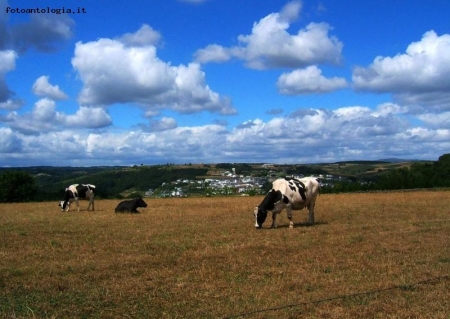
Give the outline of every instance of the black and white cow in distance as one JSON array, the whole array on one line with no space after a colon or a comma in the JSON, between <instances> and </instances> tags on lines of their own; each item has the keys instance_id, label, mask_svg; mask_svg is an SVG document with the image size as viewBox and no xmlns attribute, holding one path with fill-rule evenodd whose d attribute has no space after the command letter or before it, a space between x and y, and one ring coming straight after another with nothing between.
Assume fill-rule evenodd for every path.
<instances>
[{"instance_id":1,"label":"black and white cow in distance","mask_svg":"<svg viewBox=\"0 0 450 319\"><path fill-rule=\"evenodd\" d=\"M92 210L94 210L94 195L95 185L89 184L74 184L69 186L69 187L65 189L64 201L60 201L59 206L61 207L61 211L69 211L71 202L75 201L77 206L77 210L80 211L79 204L79 198L89 200L88 211L92 204Z\"/></svg>"},{"instance_id":2,"label":"black and white cow in distance","mask_svg":"<svg viewBox=\"0 0 450 319\"><path fill-rule=\"evenodd\" d=\"M141 197L138 197L132 200L128 200L120 202L115 209L115 213L140 213L137 210L138 207L143 207L143 208L147 207L147 205Z\"/></svg>"},{"instance_id":3,"label":"black and white cow in distance","mask_svg":"<svg viewBox=\"0 0 450 319\"><path fill-rule=\"evenodd\" d=\"M304 178L300 179L278 179L273 182L272 187L259 206L255 207L254 213L256 221L255 228L261 228L267 217L268 211L272 211L272 228L277 228L276 217L285 207L290 223L290 228L293 228L294 224L292 220L292 210L300 210L308 207L309 213L308 223L313 226L314 222L314 210L316 198L319 193L319 182L314 178Z\"/></svg>"}]
</instances>

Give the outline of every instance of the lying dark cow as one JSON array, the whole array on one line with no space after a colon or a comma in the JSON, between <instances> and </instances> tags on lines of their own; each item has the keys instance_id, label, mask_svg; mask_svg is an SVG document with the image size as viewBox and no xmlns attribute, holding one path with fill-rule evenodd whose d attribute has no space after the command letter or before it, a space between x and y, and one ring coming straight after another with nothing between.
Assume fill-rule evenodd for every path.
<instances>
[{"instance_id":1,"label":"lying dark cow","mask_svg":"<svg viewBox=\"0 0 450 319\"><path fill-rule=\"evenodd\" d=\"M272 211L272 228L277 228L276 217L285 207L290 223L290 228L293 228L294 225L292 221L292 210L300 210L306 207L309 209L309 214L308 223L312 225L314 222L314 210L316 198L319 192L319 182L314 178L304 178L300 179L278 179L273 182L272 188L265 197L259 206L255 207L254 213L256 221L255 227L260 229L266 219L268 211Z\"/></svg>"},{"instance_id":2,"label":"lying dark cow","mask_svg":"<svg viewBox=\"0 0 450 319\"><path fill-rule=\"evenodd\" d=\"M77 210L80 211L79 204L79 198L89 200L88 211L92 204L92 210L94 210L94 195L95 185L89 184L74 184L69 186L69 187L65 189L64 201L60 201L59 206L61 207L61 211L69 211L71 202L75 201L77 206Z\"/></svg>"},{"instance_id":3,"label":"lying dark cow","mask_svg":"<svg viewBox=\"0 0 450 319\"><path fill-rule=\"evenodd\" d=\"M132 200L128 200L120 202L115 209L115 213L139 213L137 210L138 207L143 207L143 208L147 207L147 205L140 196L137 198Z\"/></svg>"}]
</instances>

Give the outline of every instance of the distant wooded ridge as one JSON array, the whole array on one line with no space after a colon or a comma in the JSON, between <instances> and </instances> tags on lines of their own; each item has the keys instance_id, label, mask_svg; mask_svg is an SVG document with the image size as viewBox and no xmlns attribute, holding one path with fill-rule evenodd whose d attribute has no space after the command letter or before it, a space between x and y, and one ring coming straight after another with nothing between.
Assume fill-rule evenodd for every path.
<instances>
[{"instance_id":1,"label":"distant wooded ridge","mask_svg":"<svg viewBox=\"0 0 450 319\"><path fill-rule=\"evenodd\" d=\"M33 177L38 188L34 200L59 200L68 185L80 183L88 183L96 185L96 197L101 198L117 198L130 197L143 194L150 189L156 190L163 186L168 187L178 180L189 180L198 181L210 178L225 178L222 173L226 171L237 176L265 177L269 180L276 177L305 176L341 177L323 185L321 192L342 192L368 190L384 190L418 188L445 187L450 187L450 154L441 155L438 161L424 161L392 159L369 161L346 161L331 163L305 164L236 163L196 164L191 163L181 164L117 166L74 167L59 167L45 166L6 168L0 168L0 184L5 185L4 177L6 173L25 172ZM1 188L7 187L0 185Z\"/></svg>"}]
</instances>

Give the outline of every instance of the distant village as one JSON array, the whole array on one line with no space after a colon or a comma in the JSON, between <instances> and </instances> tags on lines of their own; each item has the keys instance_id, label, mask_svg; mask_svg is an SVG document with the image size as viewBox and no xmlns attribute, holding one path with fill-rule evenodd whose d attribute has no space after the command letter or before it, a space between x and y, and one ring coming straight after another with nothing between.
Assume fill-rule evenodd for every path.
<instances>
[{"instance_id":1,"label":"distant village","mask_svg":"<svg viewBox=\"0 0 450 319\"><path fill-rule=\"evenodd\" d=\"M164 183L157 189L150 189L145 192L145 197L185 197L193 195L207 196L226 195L231 195L252 196L265 194L265 184L270 183L277 178L284 177L303 178L305 175L280 176L280 172L269 171L267 176L260 177L248 176L237 174L234 168L230 170L222 170L210 178L198 179L179 179L168 183ZM318 179L322 186L332 186L334 181L346 179L344 177L320 174L316 176L308 176Z\"/></svg>"}]
</instances>

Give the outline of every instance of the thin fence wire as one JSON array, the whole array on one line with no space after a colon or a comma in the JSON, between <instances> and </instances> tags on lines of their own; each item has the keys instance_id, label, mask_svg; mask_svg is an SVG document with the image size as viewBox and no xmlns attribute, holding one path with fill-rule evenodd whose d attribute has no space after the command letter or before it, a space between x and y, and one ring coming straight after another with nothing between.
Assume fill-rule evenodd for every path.
<instances>
[{"instance_id":1,"label":"thin fence wire","mask_svg":"<svg viewBox=\"0 0 450 319\"><path fill-rule=\"evenodd\" d=\"M362 292L336 296L312 301L289 304L277 307L254 310L255 311L244 312L223 317L223 319L229 319L249 316L262 313L279 311L284 309L297 307L309 305L315 305L326 302L343 299L351 298L368 295L399 289L403 290L407 290L419 285L425 285L450 279L450 276L446 275L444 276L436 277L424 280L409 284L392 286L390 287L378 289Z\"/></svg>"}]
</instances>

